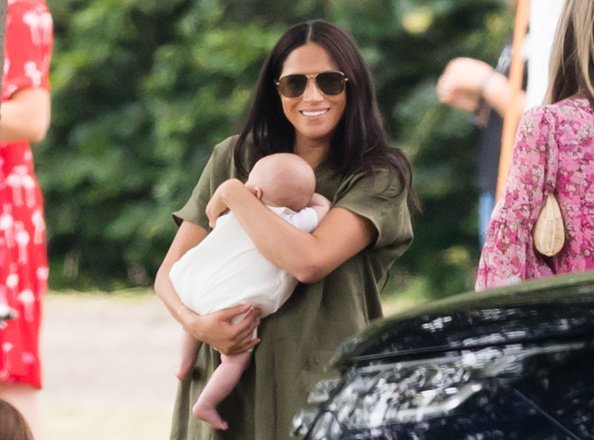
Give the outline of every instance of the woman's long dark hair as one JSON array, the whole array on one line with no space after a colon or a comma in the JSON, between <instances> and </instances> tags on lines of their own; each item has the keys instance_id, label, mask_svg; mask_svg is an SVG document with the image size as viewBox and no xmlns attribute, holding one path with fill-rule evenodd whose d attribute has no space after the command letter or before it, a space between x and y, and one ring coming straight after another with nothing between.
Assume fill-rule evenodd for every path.
<instances>
[{"instance_id":1,"label":"woman's long dark hair","mask_svg":"<svg viewBox=\"0 0 594 440\"><path fill-rule=\"evenodd\" d=\"M346 107L343 116L332 137L330 151L326 160L339 174L346 175L355 171L368 170L377 166L383 167L390 165L397 170L404 190L408 191L409 206L419 210L419 204L412 188L412 166L401 150L390 146L375 94L375 89L371 74L360 54L355 42L348 34L330 23L320 20L313 20L294 26L283 35L272 50L261 70L252 104L249 110L247 120L240 134L235 151L236 163L242 163L239 159L248 136L252 138L256 151L255 159L276 152L292 152L295 136L294 128L284 115L280 98L275 87L275 82L281 74L284 62L292 51L308 43L315 43L324 48L348 79L346 91L347 95Z\"/></svg>"}]
</instances>

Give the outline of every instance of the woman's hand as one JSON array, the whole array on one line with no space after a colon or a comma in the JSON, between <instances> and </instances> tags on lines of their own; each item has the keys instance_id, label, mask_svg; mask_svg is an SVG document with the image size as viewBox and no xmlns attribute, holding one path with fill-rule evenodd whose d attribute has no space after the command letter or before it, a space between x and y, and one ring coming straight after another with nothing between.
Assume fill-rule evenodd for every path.
<instances>
[{"instance_id":1,"label":"woman's hand","mask_svg":"<svg viewBox=\"0 0 594 440\"><path fill-rule=\"evenodd\" d=\"M470 111L476 110L480 98L486 83L494 72L493 68L485 62L470 58L460 57L452 60L448 63L437 83L436 91L441 102L459 110Z\"/></svg>"},{"instance_id":2,"label":"woman's hand","mask_svg":"<svg viewBox=\"0 0 594 440\"><path fill-rule=\"evenodd\" d=\"M230 308L204 315L198 315L186 307L181 314L180 319L185 329L197 340L209 344L223 354L230 355L244 352L256 346L261 341L253 336L254 331L260 323L260 312L248 304ZM241 315L245 315L241 321L234 323L235 318L241 317Z\"/></svg>"},{"instance_id":3,"label":"woman's hand","mask_svg":"<svg viewBox=\"0 0 594 440\"><path fill-rule=\"evenodd\" d=\"M253 333L259 324L260 312L249 305L243 305L204 315L198 315L183 304L175 290L169 277L172 265L177 261L190 249L202 241L208 233L204 228L185 221L181 225L156 275L155 290L171 314L184 328L196 340L209 344L224 354L228 355L243 352L252 348L261 341L253 337ZM233 323L235 318L245 314L244 320Z\"/></svg>"}]
</instances>

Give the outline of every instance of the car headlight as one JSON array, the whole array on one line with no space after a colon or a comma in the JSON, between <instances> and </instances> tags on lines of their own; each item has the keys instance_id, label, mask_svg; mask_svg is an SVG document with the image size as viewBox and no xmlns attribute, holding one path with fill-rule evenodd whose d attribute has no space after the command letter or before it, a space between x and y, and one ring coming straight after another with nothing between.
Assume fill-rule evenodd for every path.
<instances>
[{"instance_id":1,"label":"car headlight","mask_svg":"<svg viewBox=\"0 0 594 440\"><path fill-rule=\"evenodd\" d=\"M546 356L558 360L583 347L584 343L565 343L539 347L527 347L520 345L487 348L476 351L464 351L436 358L353 367L339 380L320 382L311 392L307 402L317 407L304 410L293 420L293 434L315 440L338 438L344 432L376 429L400 423L421 422L450 413L479 392L489 393L516 380L523 375L530 359L536 356Z\"/></svg>"}]
</instances>

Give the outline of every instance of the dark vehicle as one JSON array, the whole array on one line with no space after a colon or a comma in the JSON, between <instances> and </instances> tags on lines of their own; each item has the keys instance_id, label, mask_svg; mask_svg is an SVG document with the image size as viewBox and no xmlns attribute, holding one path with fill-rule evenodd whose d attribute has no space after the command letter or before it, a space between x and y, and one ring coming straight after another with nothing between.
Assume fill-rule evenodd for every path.
<instances>
[{"instance_id":1,"label":"dark vehicle","mask_svg":"<svg viewBox=\"0 0 594 440\"><path fill-rule=\"evenodd\" d=\"M308 407L294 418L293 434L308 440L346 440L365 439L398 440L465 439L469 440L510 439L533 440L572 439L594 439L594 271L578 275L564 276L528 282L502 289L462 294L419 306L404 313L375 322L368 329L347 341L340 347L333 363L339 377L317 384L309 396Z\"/></svg>"}]
</instances>

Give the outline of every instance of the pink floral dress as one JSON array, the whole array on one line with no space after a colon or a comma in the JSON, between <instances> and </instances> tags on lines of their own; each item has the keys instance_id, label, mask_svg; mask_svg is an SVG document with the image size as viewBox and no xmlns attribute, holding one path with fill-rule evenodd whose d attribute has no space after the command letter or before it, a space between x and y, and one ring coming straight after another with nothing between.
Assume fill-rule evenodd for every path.
<instances>
[{"instance_id":1,"label":"pink floral dress","mask_svg":"<svg viewBox=\"0 0 594 440\"><path fill-rule=\"evenodd\" d=\"M37 388L41 388L41 372L39 356L39 332L41 317L41 304L47 287L48 271L46 252L46 235L42 195L34 171L32 150L27 141L0 142L0 303L7 304L18 312L18 317L7 322L6 328L0 329L0 382L26 384ZM49 88L48 76L53 39L53 28L52 19L44 0L8 0L4 70L2 86L2 102L8 101L21 89L35 87Z\"/></svg>"},{"instance_id":2,"label":"pink floral dress","mask_svg":"<svg viewBox=\"0 0 594 440\"><path fill-rule=\"evenodd\" d=\"M557 274L586 271L594 268L594 118L592 108L586 98L569 98L554 104L536 107L523 114L518 131L511 169L505 192L494 212L487 233L487 239L480 258L475 289L479 290ZM563 249L554 257L546 258L535 252L533 245L532 230L544 201L546 176L556 172L556 186L554 190L563 215L566 240Z\"/></svg>"}]
</instances>

